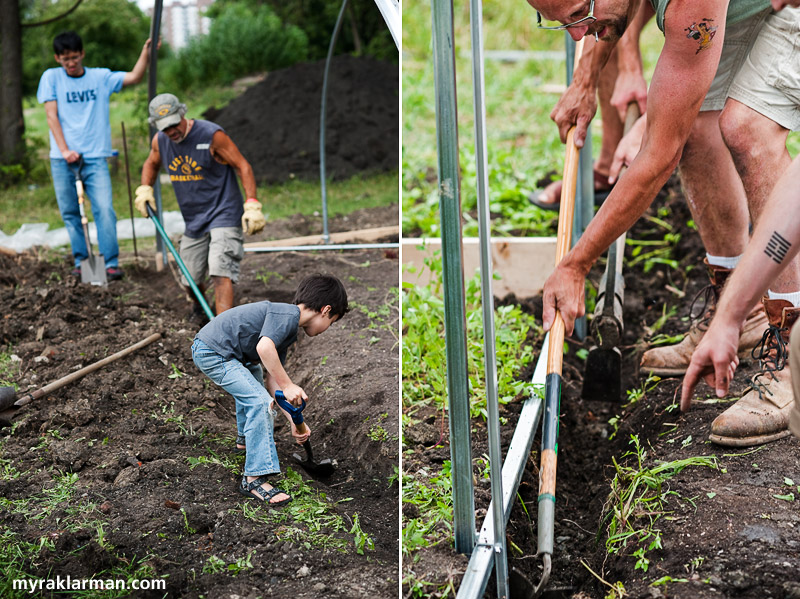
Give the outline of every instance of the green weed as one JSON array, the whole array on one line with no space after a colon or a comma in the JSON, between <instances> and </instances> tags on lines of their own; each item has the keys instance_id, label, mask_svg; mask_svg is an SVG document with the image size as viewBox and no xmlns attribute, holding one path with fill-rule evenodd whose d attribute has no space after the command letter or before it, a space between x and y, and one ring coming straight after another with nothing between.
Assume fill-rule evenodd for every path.
<instances>
[{"instance_id":1,"label":"green weed","mask_svg":"<svg viewBox=\"0 0 800 599\"><path fill-rule=\"evenodd\" d=\"M426 261L426 267L431 270L433 277L430 287L404 286L403 312L402 319L404 329L402 344L403 368L403 403L407 410L419 404L430 404L441 406L446 396L446 375L444 367L445 346L443 301L440 296L441 259L437 256ZM497 306L495 313L496 356L499 402L507 403L522 395L529 395L530 382L517 380L518 375L533 359L533 346L537 339L528 340L529 335L541 338L542 332L532 315L524 313L518 305ZM483 318L480 303L480 281L477 275L468 281L465 292L466 310L468 367L471 417L486 418L486 394L484 376Z\"/></svg>"},{"instance_id":2,"label":"green weed","mask_svg":"<svg viewBox=\"0 0 800 599\"><path fill-rule=\"evenodd\" d=\"M411 518L403 517L402 546L404 555L411 556L422 547L429 547L449 538L452 532L452 497L451 464L449 460L443 463L441 473L431 476L426 468L413 475L403 474L402 479L402 503L415 506L419 516Z\"/></svg>"},{"instance_id":3,"label":"green weed","mask_svg":"<svg viewBox=\"0 0 800 599\"><path fill-rule=\"evenodd\" d=\"M604 507L607 538L605 544L608 554L625 553L636 558L635 569L648 570L650 565L649 552L663 548L661 535L655 524L663 515L668 514L667 503L670 496L681 497L667 487L667 481L689 466L700 466L718 469L717 459L713 456L699 456L668 462L657 462L653 467L645 467L646 453L641 446L637 435L631 435L631 443L635 448L624 454L621 459L632 458L634 465L621 465L614 457L613 462L616 472L608 499Z\"/></svg>"}]
</instances>

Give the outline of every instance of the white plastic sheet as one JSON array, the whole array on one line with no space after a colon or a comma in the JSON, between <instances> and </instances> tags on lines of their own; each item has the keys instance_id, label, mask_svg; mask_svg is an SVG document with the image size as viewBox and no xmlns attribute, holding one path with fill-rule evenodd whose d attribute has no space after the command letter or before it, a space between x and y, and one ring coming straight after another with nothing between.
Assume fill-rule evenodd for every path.
<instances>
[{"instance_id":1,"label":"white plastic sheet","mask_svg":"<svg viewBox=\"0 0 800 599\"><path fill-rule=\"evenodd\" d=\"M69 245L69 238L65 227L50 231L47 223L25 223L12 236L0 231L0 246L21 252L35 246L43 246L56 247ZM135 228L137 239L141 238L154 237L156 233L155 227L151 220L139 217L134 219L134 223L132 227L130 218L119 218L117 224L117 233L118 239L133 239L132 229ZM185 228L185 224L180 211L163 212L162 225L169 235L182 234ZM95 223L90 221L89 226L90 239L96 251L97 245L97 233Z\"/></svg>"}]
</instances>

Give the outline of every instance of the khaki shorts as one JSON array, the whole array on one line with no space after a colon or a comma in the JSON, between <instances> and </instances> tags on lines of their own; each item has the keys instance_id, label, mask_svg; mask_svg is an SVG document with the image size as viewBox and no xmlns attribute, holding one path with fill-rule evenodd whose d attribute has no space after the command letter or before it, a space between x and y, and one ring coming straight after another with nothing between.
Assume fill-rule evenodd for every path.
<instances>
[{"instance_id":1,"label":"khaki shorts","mask_svg":"<svg viewBox=\"0 0 800 599\"><path fill-rule=\"evenodd\" d=\"M184 235L180 240L179 249L180 255L195 283L199 284L208 276L217 276L230 278L233 283L237 283L240 270L240 264L244 254L243 243L244 239L243 230L239 227L221 227L212 229L201 238L191 238ZM181 279L183 285L189 286L188 282L182 274Z\"/></svg>"},{"instance_id":2,"label":"khaki shorts","mask_svg":"<svg viewBox=\"0 0 800 599\"><path fill-rule=\"evenodd\" d=\"M797 42L800 31L800 8L786 8L776 13L769 9L727 28L719 66L711 87L700 111L722 110L728 97L735 99L789 130L800 130L800 49Z\"/></svg>"},{"instance_id":3,"label":"khaki shorts","mask_svg":"<svg viewBox=\"0 0 800 599\"><path fill-rule=\"evenodd\" d=\"M790 415L789 424L789 428L796 438L800 438L800 327L794 326L790 337L789 354L789 364L793 390L794 400L794 405Z\"/></svg>"}]
</instances>

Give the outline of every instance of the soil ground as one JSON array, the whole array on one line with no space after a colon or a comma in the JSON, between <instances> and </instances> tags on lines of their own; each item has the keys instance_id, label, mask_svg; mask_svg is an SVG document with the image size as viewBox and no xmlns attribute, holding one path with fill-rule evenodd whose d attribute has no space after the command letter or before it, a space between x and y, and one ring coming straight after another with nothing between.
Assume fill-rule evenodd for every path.
<instances>
[{"instance_id":1,"label":"soil ground","mask_svg":"<svg viewBox=\"0 0 800 599\"><path fill-rule=\"evenodd\" d=\"M611 589L598 581L581 561L609 583L622 582L627 598L767 597L800 598L800 487L800 443L791 436L759 448L738 449L716 446L707 441L711 421L747 389L748 378L759 369L756 360L743 359L728 398L719 403L705 383L698 387L691 412L682 415L674 404L679 398L681 378L664 379L630 406L581 398L584 364L576 350L591 348L591 337L582 342L571 338L565 361L561 404L554 556L548 596L581 599L607 596ZM673 178L646 215L664 220L681 239L673 244L671 257L679 262L677 270L661 264L644 273L643 263L625 270L625 332L623 352L623 389L642 389L648 374L638 372L638 364L655 321L673 305L678 309L659 332L673 335L687 330L691 298L708 283L699 236L687 226L690 216L677 181ZM646 454L643 466L650 468L659 462L702 456L716 456L718 468L690 466L664 484L666 506L652 528L661 534L662 549L645 550L650 562L647 571L637 567L633 552L641 546L632 542L613 555L606 552L608 497L615 473L612 458L624 466L636 466L635 458L621 456L632 449L630 435L637 435ZM535 556L539 439L537 435L507 530L512 597L527 597L531 582L539 582L541 560ZM439 437L439 420L433 411L419 426L425 429L404 437L404 472L411 473L428 466L438 471L439 465L450 458L450 446L429 449ZM416 578L441 587L451 583L457 589L469 558L455 554L451 541L424 550L414 568ZM628 239L663 241L666 230L653 220L640 219ZM489 482L479 477L475 495L477 523L483 520L490 497ZM503 431L503 452L507 450L520 409L519 403L500 407L508 422ZM473 422L473 458L487 453L485 423ZM522 299L506 298L503 302L514 301L541 317L541 298ZM590 277L596 287L604 265L597 265ZM493 573L485 596L495 597ZM617 433L608 420L620 416ZM643 525L644 510L638 510L635 521ZM525 380L531 379L531 369L519 375ZM625 256L631 261L633 247L628 245Z\"/></svg>"},{"instance_id":2,"label":"soil ground","mask_svg":"<svg viewBox=\"0 0 800 599\"><path fill-rule=\"evenodd\" d=\"M259 182L278 183L294 177L313 180L319 178L320 160L319 144L320 112L325 60L309 63L300 63L269 73L263 81L255 85L221 109L209 109L202 117L215 122L224 128L250 163ZM326 101L326 173L329 178L341 179L366 171L389 171L397 168L399 157L399 65L369 58L341 55L333 58L328 76L328 87Z\"/></svg>"},{"instance_id":3,"label":"soil ground","mask_svg":"<svg viewBox=\"0 0 800 599\"><path fill-rule=\"evenodd\" d=\"M0 257L0 295L4 316L0 321L0 351L19 356L4 375L23 391L42 386L160 331L162 339L18 410L14 427L0 433L0 528L4 539L44 545L39 554L19 556L16 566L33 577L112 578L137 569L148 578L167 580L167 597L217 598L244 597L397 597L398 582L398 263L396 250L357 250L245 254L236 303L268 300L291 303L297 282L308 273L327 272L339 276L348 290L351 312L318 338L301 336L288 355L286 371L311 397L306 412L316 459L333 458L338 468L329 480L313 480L291 457L302 449L293 442L285 418L277 417L275 436L286 487L297 495L318 497L320 528L286 508L272 511L235 493L244 458L234 451L235 424L233 399L202 376L191 360L190 346L198 325L187 318L191 307L169 268L156 272L152 255L121 257L127 277L104 288L80 284L69 275L68 259L35 253ZM396 224L397 206L331 219L331 231ZM319 226L300 217L270 224L261 237L310 234ZM357 516L360 528L375 544L358 554L358 535L351 532ZM164 592L139 592L129 596L162 598ZM321 519L342 517L339 529Z\"/></svg>"}]
</instances>

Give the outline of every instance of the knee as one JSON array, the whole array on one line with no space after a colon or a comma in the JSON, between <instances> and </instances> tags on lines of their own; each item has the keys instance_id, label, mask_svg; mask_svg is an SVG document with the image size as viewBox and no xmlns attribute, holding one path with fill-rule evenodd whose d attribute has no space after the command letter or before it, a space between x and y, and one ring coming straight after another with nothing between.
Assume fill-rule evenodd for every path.
<instances>
[{"instance_id":1,"label":"knee","mask_svg":"<svg viewBox=\"0 0 800 599\"><path fill-rule=\"evenodd\" d=\"M759 136L751 118L747 118L747 113L751 111L736 104L728 103L720 115L719 124L722 137L726 145L734 158L746 155L756 149L759 144L753 143Z\"/></svg>"}]
</instances>

